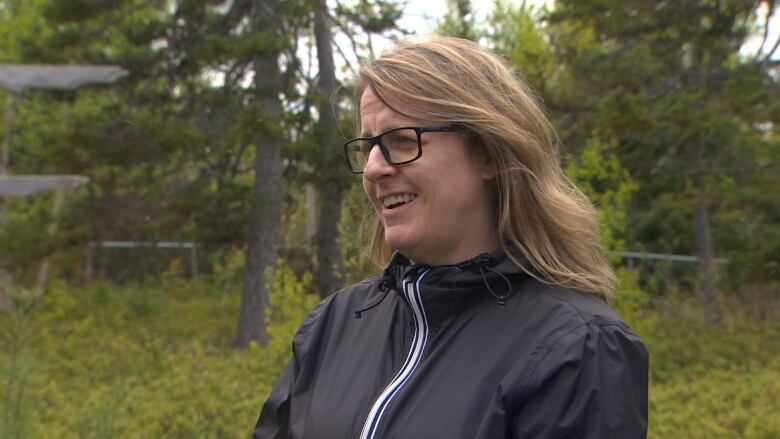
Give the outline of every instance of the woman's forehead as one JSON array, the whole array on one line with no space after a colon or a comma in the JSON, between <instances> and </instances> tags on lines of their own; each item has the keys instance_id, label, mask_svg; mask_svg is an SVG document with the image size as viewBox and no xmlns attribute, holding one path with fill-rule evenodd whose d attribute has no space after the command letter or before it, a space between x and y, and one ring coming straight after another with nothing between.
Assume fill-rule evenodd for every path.
<instances>
[{"instance_id":1,"label":"woman's forehead","mask_svg":"<svg viewBox=\"0 0 780 439\"><path fill-rule=\"evenodd\" d=\"M432 122L405 115L407 106L401 103L392 103L393 107L388 106L382 99L378 98L375 92L369 87L366 87L361 97L360 110L361 135L373 135L401 126L421 126L430 125Z\"/></svg>"}]
</instances>

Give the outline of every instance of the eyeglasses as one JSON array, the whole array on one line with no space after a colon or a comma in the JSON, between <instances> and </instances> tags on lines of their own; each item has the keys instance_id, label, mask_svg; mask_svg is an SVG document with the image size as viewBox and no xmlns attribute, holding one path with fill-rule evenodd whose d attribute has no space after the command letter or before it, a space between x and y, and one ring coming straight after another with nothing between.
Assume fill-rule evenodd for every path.
<instances>
[{"instance_id":1,"label":"eyeglasses","mask_svg":"<svg viewBox=\"0 0 780 439\"><path fill-rule=\"evenodd\" d=\"M351 139L344 144L345 155L351 172L357 174L363 173L373 146L378 145L383 156L390 165L400 165L412 162L420 158L422 154L422 134L429 132L451 132L466 129L461 125L442 125L429 127L402 127L393 129L373 137L359 137Z\"/></svg>"}]
</instances>

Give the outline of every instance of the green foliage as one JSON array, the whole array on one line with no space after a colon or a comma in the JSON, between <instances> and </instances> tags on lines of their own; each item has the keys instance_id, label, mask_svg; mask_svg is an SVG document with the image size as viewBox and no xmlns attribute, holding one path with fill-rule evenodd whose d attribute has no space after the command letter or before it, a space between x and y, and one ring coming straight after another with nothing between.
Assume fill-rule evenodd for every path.
<instances>
[{"instance_id":1,"label":"green foliage","mask_svg":"<svg viewBox=\"0 0 780 439\"><path fill-rule=\"evenodd\" d=\"M524 5L518 8L510 2L503 0L497 0L489 21L489 28L487 32L487 41L492 45L494 50L512 63L521 73L525 81L540 93L547 94L552 93L551 85L557 89L561 87L561 81L553 82L557 75L556 69L557 61L545 35L539 20L539 11L535 10L532 6Z\"/></svg>"},{"instance_id":2,"label":"green foliage","mask_svg":"<svg viewBox=\"0 0 780 439\"><path fill-rule=\"evenodd\" d=\"M34 342L34 321L33 316L37 307L39 295L13 288L5 282L0 282L0 287L9 294L15 306L4 315L0 315L0 358L2 365L0 372L1 383L0 410L2 414L0 421L0 438L22 438L28 436L30 427L31 404L30 391L30 377L36 370L36 364L31 347Z\"/></svg>"},{"instance_id":3,"label":"green foliage","mask_svg":"<svg viewBox=\"0 0 780 439\"><path fill-rule=\"evenodd\" d=\"M756 9L760 2L745 0L729 2L670 2L656 5L642 2L558 1L547 17L546 31L557 65L551 77L559 80L545 95L556 113L555 118L565 144L577 150L586 149L594 130L612 143L621 163L640 184L627 205L629 227L625 239L630 248L665 253L696 254L706 251L701 243L692 239L695 232L712 238L716 254L734 258L731 275L737 285L748 278L766 283L778 273L764 262L774 260L780 245L771 231L777 223L776 209L766 207L777 204L777 192L769 189L777 185L777 76L770 65L738 52L756 25ZM709 214L709 228L691 223L694 207ZM765 165L775 163L771 172Z\"/></svg>"},{"instance_id":4,"label":"green foliage","mask_svg":"<svg viewBox=\"0 0 780 439\"><path fill-rule=\"evenodd\" d=\"M264 349L272 364L276 366L274 373L280 373L290 354L292 338L302 320L317 303L319 299L317 295L311 294L312 288L312 277L308 272L299 278L285 262L280 259L274 268L267 269L268 288L270 292L270 307L266 309L267 337L268 341Z\"/></svg>"},{"instance_id":5,"label":"green foliage","mask_svg":"<svg viewBox=\"0 0 780 439\"><path fill-rule=\"evenodd\" d=\"M283 133L290 141L284 164L288 182L315 181L311 155L333 150L314 126L322 98L311 94L317 78L301 53L312 48L310 31L312 3L272 2L282 14L283 37L246 25L248 9L225 7L224 2L182 2L50 0L8 0L0 5L0 63L117 63L131 72L115 85L56 92L30 91L15 97L11 145L11 173L72 173L90 176L90 185L69 194L56 237L40 239L51 222L51 194L2 202L0 218L0 270L11 270L19 284L32 284L40 259L51 254L53 277L79 278L86 241L103 239L192 240L213 251L203 271L213 270L212 277L188 283L173 278L182 266L174 262L150 284L73 286L61 280L40 297L17 291L15 312L0 315L3 437L246 437L263 399L287 359L292 333L317 299L311 296L310 250L288 250L311 245L306 198L297 182L279 196L285 200L282 260L269 270L268 343L231 351L242 280L246 227L253 181L254 143L258 132ZM509 59L543 98L567 148L566 171L596 205L607 248L692 253L690 214L692 202L703 198L711 210L715 247L730 258L728 284L768 322L727 315L723 327L700 324L695 305L686 301L693 273L665 263L637 271L617 270L620 281L613 307L647 342L652 356L651 437L778 437L778 330L770 303L776 303L780 255L777 163L780 104L775 66L737 52L755 25L755 0L716 2L557 1L551 12L499 1L485 29L476 28L469 2L457 0L440 27L445 32L480 40ZM369 207L356 179L344 197L338 234L348 283L372 275L358 231ZM343 29L385 33L400 16L401 2L340 3L333 12ZM284 120L266 120L258 103L265 91L252 88L253 62L282 48L283 83L269 92L284 95ZM355 50L372 51L363 34L354 35ZM8 115L5 92L0 91L0 109ZM142 270L146 258L127 264Z\"/></svg>"},{"instance_id":6,"label":"green foliage","mask_svg":"<svg viewBox=\"0 0 780 439\"><path fill-rule=\"evenodd\" d=\"M41 12L42 6L49 0L5 0L0 8L0 23L4 23L0 28L0 62L13 62L25 57L28 48L38 40L45 38L51 34L52 29L46 26L45 19Z\"/></svg>"},{"instance_id":7,"label":"green foliage","mask_svg":"<svg viewBox=\"0 0 780 439\"><path fill-rule=\"evenodd\" d=\"M30 203L9 203L0 236L8 245L0 248L2 268L13 271L19 281L29 285L42 255L84 248L88 240L193 241L216 247L242 244L245 238L252 180L253 144L258 127L258 93L247 85L247 71L265 47L282 44L266 35L261 39L243 24L242 15L227 16L230 8L207 2L186 2L173 5L163 2L132 1L103 3L63 0L59 1L9 2L0 9L0 38L10 40L8 46L0 46L0 58L11 62L119 64L131 74L111 86L86 86L76 91L28 91L17 96L11 143L11 173L81 174L90 177L89 185L72 194L61 217L59 239L33 242L32 237L39 236L51 221L33 214L50 206L45 197ZM54 275L77 271L71 266L52 265ZM267 120L263 125L275 131L282 131L279 120ZM231 12L246 15L248 8ZM82 265L71 257L66 262Z\"/></svg>"},{"instance_id":8,"label":"green foliage","mask_svg":"<svg viewBox=\"0 0 780 439\"><path fill-rule=\"evenodd\" d=\"M15 423L4 427L20 433L10 437L76 437L93 438L116 437L246 437L251 430L263 400L287 359L292 334L317 298L303 293L309 288L310 278L299 279L281 262L273 272L272 301L275 310L269 315L269 344L240 351L228 348L233 336L240 295L236 288L225 290L222 280L191 282L172 280L150 287L129 286L121 287L101 283L85 288L76 288L60 283L54 285L42 298L39 306L26 314L26 333L20 333L18 314L1 315L3 386L13 385L13 395L24 394L20 404L2 402L2 414Z\"/></svg>"},{"instance_id":9,"label":"green foliage","mask_svg":"<svg viewBox=\"0 0 780 439\"><path fill-rule=\"evenodd\" d=\"M365 243L366 235L374 232L367 230L369 226L367 218L373 215L373 209L364 192L362 186L356 182L346 194L342 209L341 220L339 227L339 244L344 262L346 284L356 283L376 273L376 268L369 263Z\"/></svg>"},{"instance_id":10,"label":"green foliage","mask_svg":"<svg viewBox=\"0 0 780 439\"><path fill-rule=\"evenodd\" d=\"M57 282L37 304L34 296L19 301L21 313L0 315L0 355L3 386L13 383L17 397L23 383L22 400L2 401L0 414L13 422L4 424L6 437L137 437L142 438L173 437L248 437L266 396L288 358L291 337L309 308L319 299L304 293L310 289L310 277L297 277L286 263L279 262L272 271L272 310L268 315L270 339L267 346L251 345L249 349L240 351L229 349L240 293L237 288L225 291L222 280L187 282L175 280L143 288L130 285L121 287L103 283L77 288ZM780 326L777 322L761 323L736 315L728 315L722 328L706 325L690 301L671 302L663 318L648 313L646 298L640 290L630 288L630 273L620 272L622 293L613 305L644 338L651 356L650 438L682 438L738 437L750 439L765 439L780 436L780 425L775 418L780 406L780 389L775 381L780 372ZM11 360L14 350L25 353L14 364ZM22 316L25 330L19 331Z\"/></svg>"},{"instance_id":11,"label":"green foliage","mask_svg":"<svg viewBox=\"0 0 780 439\"><path fill-rule=\"evenodd\" d=\"M651 355L650 438L692 438L735 437L753 439L768 439L780 436L780 424L776 415L780 410L780 388L776 382L780 372L780 354L776 348L780 342L780 326L776 323L759 323L743 318L732 318L721 328L706 324L694 304L684 301L676 305L672 316L665 319L646 340Z\"/></svg>"},{"instance_id":12,"label":"green foliage","mask_svg":"<svg viewBox=\"0 0 780 439\"><path fill-rule=\"evenodd\" d=\"M477 41L475 21L472 4L471 0L447 0L447 12L437 26L436 33L456 37Z\"/></svg>"},{"instance_id":13,"label":"green foliage","mask_svg":"<svg viewBox=\"0 0 780 439\"><path fill-rule=\"evenodd\" d=\"M780 391L777 386L777 378L780 373L780 360L776 358L771 363L737 368L716 369L697 375L688 374L685 380L666 385L652 387L657 390L651 395L651 411L657 415L650 418L650 438L715 438L773 439L780 435L780 423L777 416L779 409Z\"/></svg>"},{"instance_id":14,"label":"green foliage","mask_svg":"<svg viewBox=\"0 0 780 439\"><path fill-rule=\"evenodd\" d=\"M610 304L613 309L641 338L646 339L651 337L659 323L659 313L651 306L649 294L639 287L638 276L638 272L620 266L616 271L618 282L616 293Z\"/></svg>"},{"instance_id":15,"label":"green foliage","mask_svg":"<svg viewBox=\"0 0 780 439\"><path fill-rule=\"evenodd\" d=\"M593 133L575 159L567 162L565 169L568 176L588 197L596 206L604 244L607 249L613 251L620 251L624 249L624 239L626 228L626 213L628 204L639 185L631 177L628 171L621 163L615 152L616 142L612 140L603 141L597 133Z\"/></svg>"},{"instance_id":16,"label":"green foliage","mask_svg":"<svg viewBox=\"0 0 780 439\"><path fill-rule=\"evenodd\" d=\"M395 0L387 1L362 1L345 6L344 3L339 3L335 11L336 15L343 17L350 23L359 26L364 32L371 33L381 33L396 28L396 21L398 21L402 15L402 3Z\"/></svg>"}]
</instances>

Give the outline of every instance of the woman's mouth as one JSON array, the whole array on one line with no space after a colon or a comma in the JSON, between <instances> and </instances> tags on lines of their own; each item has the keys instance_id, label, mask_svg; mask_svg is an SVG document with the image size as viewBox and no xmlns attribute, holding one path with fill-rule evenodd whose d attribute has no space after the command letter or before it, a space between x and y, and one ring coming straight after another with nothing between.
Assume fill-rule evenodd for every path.
<instances>
[{"instance_id":1,"label":"woman's mouth","mask_svg":"<svg viewBox=\"0 0 780 439\"><path fill-rule=\"evenodd\" d=\"M397 194L386 197L382 200L383 206L388 209L393 209L408 203L414 200L418 195L411 193L403 193L401 194Z\"/></svg>"}]
</instances>

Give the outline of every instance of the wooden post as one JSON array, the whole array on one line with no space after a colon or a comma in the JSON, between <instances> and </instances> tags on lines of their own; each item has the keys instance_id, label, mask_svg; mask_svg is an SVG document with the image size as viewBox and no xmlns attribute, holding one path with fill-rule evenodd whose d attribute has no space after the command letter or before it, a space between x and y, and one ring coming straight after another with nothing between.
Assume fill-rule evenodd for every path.
<instances>
[{"instance_id":1,"label":"wooden post","mask_svg":"<svg viewBox=\"0 0 780 439\"><path fill-rule=\"evenodd\" d=\"M13 286L13 280L11 274L4 270L0 268L0 312L9 312L15 310L15 303L12 297L11 293L11 289Z\"/></svg>"},{"instance_id":2,"label":"wooden post","mask_svg":"<svg viewBox=\"0 0 780 439\"><path fill-rule=\"evenodd\" d=\"M85 283L89 285L92 281L94 270L94 250L91 244L87 246L87 255L85 265Z\"/></svg>"},{"instance_id":3,"label":"wooden post","mask_svg":"<svg viewBox=\"0 0 780 439\"><path fill-rule=\"evenodd\" d=\"M3 141L2 158L0 161L0 175L8 173L8 171L10 164L10 148L12 124L14 115L14 94L8 90L6 100L6 107L4 113L4 132Z\"/></svg>"},{"instance_id":4,"label":"wooden post","mask_svg":"<svg viewBox=\"0 0 780 439\"><path fill-rule=\"evenodd\" d=\"M197 257L196 248L196 244L192 242L191 246L191 250L190 254L191 260L191 266L192 274L191 272L192 280L196 278L198 274Z\"/></svg>"},{"instance_id":5,"label":"wooden post","mask_svg":"<svg viewBox=\"0 0 780 439\"><path fill-rule=\"evenodd\" d=\"M52 237L55 235L58 228L58 224L57 220L64 203L65 189L63 188L58 188L55 193L52 211L52 220L47 229L46 237ZM42 262L39 268L37 279L37 291L41 292L45 286L48 276L50 261L49 255Z\"/></svg>"}]
</instances>

